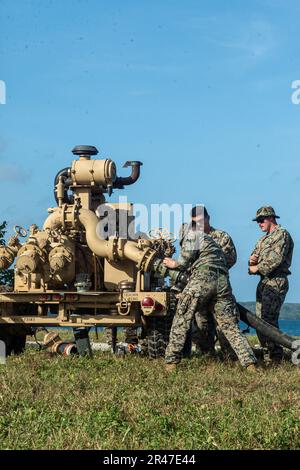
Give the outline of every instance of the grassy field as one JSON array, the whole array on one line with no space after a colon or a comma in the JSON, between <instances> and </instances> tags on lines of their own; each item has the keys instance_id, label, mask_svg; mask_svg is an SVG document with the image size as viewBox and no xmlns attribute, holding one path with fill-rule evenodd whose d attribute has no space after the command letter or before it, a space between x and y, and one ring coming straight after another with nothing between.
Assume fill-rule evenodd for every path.
<instances>
[{"instance_id":1,"label":"grassy field","mask_svg":"<svg viewBox=\"0 0 300 470\"><path fill-rule=\"evenodd\" d=\"M195 356L190 360L183 361L178 371L169 375L165 373L163 360L151 361L144 357L129 355L122 359L115 358L109 353L96 353L93 360L75 357L52 357L46 352L39 352L28 349L24 355L9 358L6 365L0 366L0 449L264 449L300 449L300 392L299 369L288 362L275 368L265 369L254 375L241 370L237 364L210 360Z\"/></svg>"}]
</instances>

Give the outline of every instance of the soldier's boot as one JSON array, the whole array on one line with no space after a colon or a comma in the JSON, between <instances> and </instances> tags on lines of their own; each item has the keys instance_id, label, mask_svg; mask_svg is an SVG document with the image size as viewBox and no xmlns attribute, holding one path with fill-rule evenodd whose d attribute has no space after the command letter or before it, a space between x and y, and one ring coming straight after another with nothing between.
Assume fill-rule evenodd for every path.
<instances>
[{"instance_id":1,"label":"soldier's boot","mask_svg":"<svg viewBox=\"0 0 300 470\"><path fill-rule=\"evenodd\" d=\"M124 338L126 343L131 344L138 344L138 341L137 328L131 327L125 327L124 330Z\"/></svg>"},{"instance_id":2,"label":"soldier's boot","mask_svg":"<svg viewBox=\"0 0 300 470\"><path fill-rule=\"evenodd\" d=\"M146 337L145 339L143 338L139 338L139 343L141 347L141 353L144 357L145 356L148 354L148 343Z\"/></svg>"},{"instance_id":3,"label":"soldier's boot","mask_svg":"<svg viewBox=\"0 0 300 470\"><path fill-rule=\"evenodd\" d=\"M268 350L268 354L266 354L266 358L268 358L269 363L271 363L273 365L279 365L282 363L283 359L283 348L273 343L272 342L269 346Z\"/></svg>"},{"instance_id":4,"label":"soldier's boot","mask_svg":"<svg viewBox=\"0 0 300 470\"><path fill-rule=\"evenodd\" d=\"M111 347L112 345L112 328L108 327L105 327L104 330L104 335L106 343Z\"/></svg>"},{"instance_id":5,"label":"soldier's boot","mask_svg":"<svg viewBox=\"0 0 300 470\"><path fill-rule=\"evenodd\" d=\"M268 348L264 347L262 350L263 356L263 360L265 365L269 367L270 366L281 363L282 361L283 356L279 354L272 354L272 353Z\"/></svg>"},{"instance_id":6,"label":"soldier's boot","mask_svg":"<svg viewBox=\"0 0 300 470\"><path fill-rule=\"evenodd\" d=\"M165 367L166 372L170 373L174 371L176 371L177 367L177 364L175 363L168 363L170 364L166 364Z\"/></svg>"},{"instance_id":7,"label":"soldier's boot","mask_svg":"<svg viewBox=\"0 0 300 470\"><path fill-rule=\"evenodd\" d=\"M222 359L226 361L228 360L231 361L238 361L238 358L236 354L228 341L223 333L218 328L218 336L219 344L221 349L220 354Z\"/></svg>"},{"instance_id":8,"label":"soldier's boot","mask_svg":"<svg viewBox=\"0 0 300 470\"><path fill-rule=\"evenodd\" d=\"M211 329L210 325L202 325L202 328L197 327L196 331L193 332L192 339L195 344L197 353L202 355L206 357L216 357L215 344L215 331Z\"/></svg>"}]
</instances>

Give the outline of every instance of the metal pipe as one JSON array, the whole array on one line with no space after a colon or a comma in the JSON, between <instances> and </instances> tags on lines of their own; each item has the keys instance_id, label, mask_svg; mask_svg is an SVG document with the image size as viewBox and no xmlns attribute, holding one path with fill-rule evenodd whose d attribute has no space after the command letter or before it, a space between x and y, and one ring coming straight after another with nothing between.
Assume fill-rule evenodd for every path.
<instances>
[{"instance_id":1,"label":"metal pipe","mask_svg":"<svg viewBox=\"0 0 300 470\"><path fill-rule=\"evenodd\" d=\"M128 259L136 263L137 267L142 270L147 271L149 270L152 263L156 256L156 251L146 246L140 247L136 242L124 239L120 239L116 237L108 240L101 239L97 234L97 228L99 220L95 213L87 209L82 209L82 208L77 211L76 217L80 224L84 227L86 234L86 238L87 244L92 252L99 257L106 258L111 260L120 259ZM62 227L64 218L63 209L58 208L45 220L43 228L45 230L56 230ZM76 222L71 219L67 222L71 222L76 229ZM73 211L66 213L65 211L65 216L72 214L73 216Z\"/></svg>"},{"instance_id":2,"label":"metal pipe","mask_svg":"<svg viewBox=\"0 0 300 470\"><path fill-rule=\"evenodd\" d=\"M64 356L68 356L73 355L78 353L77 348L75 344L71 342L62 342L56 344L53 352Z\"/></svg>"},{"instance_id":3,"label":"metal pipe","mask_svg":"<svg viewBox=\"0 0 300 470\"><path fill-rule=\"evenodd\" d=\"M110 259L128 259L136 263L138 267L144 270L148 270L152 260L156 255L155 251L148 247L142 247L140 248L136 242L128 240L115 238L107 240L100 239L97 234L97 227L99 220L93 212L86 209L80 209L78 215L79 222L84 226L86 233L86 237L87 243L92 252L98 256Z\"/></svg>"},{"instance_id":4,"label":"metal pipe","mask_svg":"<svg viewBox=\"0 0 300 470\"><path fill-rule=\"evenodd\" d=\"M70 167L66 167L58 172L54 180L54 197L57 204L58 205L59 205L59 201L57 193L57 186L61 178L63 182L65 188L64 190L64 194L62 202L63 203L71 204L72 202L69 197L67 192L69 187L72 182L71 178L69 178L70 173L71 169Z\"/></svg>"},{"instance_id":5,"label":"metal pipe","mask_svg":"<svg viewBox=\"0 0 300 470\"><path fill-rule=\"evenodd\" d=\"M123 169L124 168L131 166L132 169L131 174L129 177L117 177L116 180L113 185L113 188L121 189L125 186L134 184L138 179L140 175L140 167L143 163L139 161L128 161L123 165Z\"/></svg>"},{"instance_id":6,"label":"metal pipe","mask_svg":"<svg viewBox=\"0 0 300 470\"><path fill-rule=\"evenodd\" d=\"M97 234L97 227L99 220L94 212L86 209L80 209L78 216L78 219L81 225L85 228L86 234L86 240L88 245L92 252L98 256L105 258L110 256L110 251L109 242L106 240L100 239Z\"/></svg>"},{"instance_id":7,"label":"metal pipe","mask_svg":"<svg viewBox=\"0 0 300 470\"><path fill-rule=\"evenodd\" d=\"M47 218L44 223L43 228L43 230L56 230L60 228L61 228L63 220L63 213L61 209L60 208L55 210L47 217Z\"/></svg>"}]
</instances>

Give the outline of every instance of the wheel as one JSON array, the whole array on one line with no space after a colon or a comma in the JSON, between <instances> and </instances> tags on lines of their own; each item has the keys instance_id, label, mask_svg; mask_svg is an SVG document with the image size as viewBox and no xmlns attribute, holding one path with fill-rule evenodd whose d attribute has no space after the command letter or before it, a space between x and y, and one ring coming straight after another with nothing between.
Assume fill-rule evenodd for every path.
<instances>
[{"instance_id":1,"label":"wheel","mask_svg":"<svg viewBox=\"0 0 300 470\"><path fill-rule=\"evenodd\" d=\"M16 355L23 353L25 351L26 341L26 334L18 335L12 335L11 349L11 353L12 352Z\"/></svg>"},{"instance_id":2,"label":"wheel","mask_svg":"<svg viewBox=\"0 0 300 470\"><path fill-rule=\"evenodd\" d=\"M147 318L146 329L146 335L148 350L148 355L150 359L155 359L159 357L164 357L167 345L168 345L170 333L174 316L176 311L178 301L174 292L170 292L169 302L169 306L168 315L165 317L151 317ZM182 357L190 357L192 349L192 332L190 331L187 336L187 337L182 353Z\"/></svg>"},{"instance_id":3,"label":"wheel","mask_svg":"<svg viewBox=\"0 0 300 470\"><path fill-rule=\"evenodd\" d=\"M16 234L21 237L25 238L27 235L27 230L24 228L20 226L16 225L13 228Z\"/></svg>"},{"instance_id":4,"label":"wheel","mask_svg":"<svg viewBox=\"0 0 300 470\"><path fill-rule=\"evenodd\" d=\"M9 332L8 328L4 325L2 326L1 324L0 329L0 341L2 341L5 345L5 355L8 356L11 354L12 350L12 336Z\"/></svg>"},{"instance_id":5,"label":"wheel","mask_svg":"<svg viewBox=\"0 0 300 470\"><path fill-rule=\"evenodd\" d=\"M5 325L0 326L0 341L3 341L5 343L6 353L6 357L12 354L20 354L24 352L26 343L26 332L22 329L16 332L9 327Z\"/></svg>"},{"instance_id":6,"label":"wheel","mask_svg":"<svg viewBox=\"0 0 300 470\"><path fill-rule=\"evenodd\" d=\"M169 340L169 336L171 328L173 316L168 314L166 317L153 317L147 318L147 343L148 355L150 359L154 359L165 356L165 351Z\"/></svg>"},{"instance_id":7,"label":"wheel","mask_svg":"<svg viewBox=\"0 0 300 470\"><path fill-rule=\"evenodd\" d=\"M169 292L169 305L168 312L167 316L163 317L148 317L146 320L146 335L148 355L149 359L154 359L165 356L166 348L168 344L173 319L176 309L177 305L177 301L176 296L173 292Z\"/></svg>"}]
</instances>

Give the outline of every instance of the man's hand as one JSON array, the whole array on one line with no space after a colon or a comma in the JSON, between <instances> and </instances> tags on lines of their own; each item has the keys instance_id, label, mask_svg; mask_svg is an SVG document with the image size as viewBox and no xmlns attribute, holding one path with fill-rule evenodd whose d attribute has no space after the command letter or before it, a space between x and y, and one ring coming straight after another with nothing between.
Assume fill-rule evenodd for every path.
<instances>
[{"instance_id":1,"label":"man's hand","mask_svg":"<svg viewBox=\"0 0 300 470\"><path fill-rule=\"evenodd\" d=\"M250 266L249 269L249 273L253 274L257 274L259 271L258 266Z\"/></svg>"},{"instance_id":2,"label":"man's hand","mask_svg":"<svg viewBox=\"0 0 300 470\"><path fill-rule=\"evenodd\" d=\"M251 257L250 255L249 264L250 266L254 266L258 264L258 256L256 255L252 255Z\"/></svg>"},{"instance_id":3,"label":"man's hand","mask_svg":"<svg viewBox=\"0 0 300 470\"><path fill-rule=\"evenodd\" d=\"M175 269L178 265L177 261L171 258L168 258L168 257L163 260L164 267L165 266L170 269Z\"/></svg>"}]
</instances>

